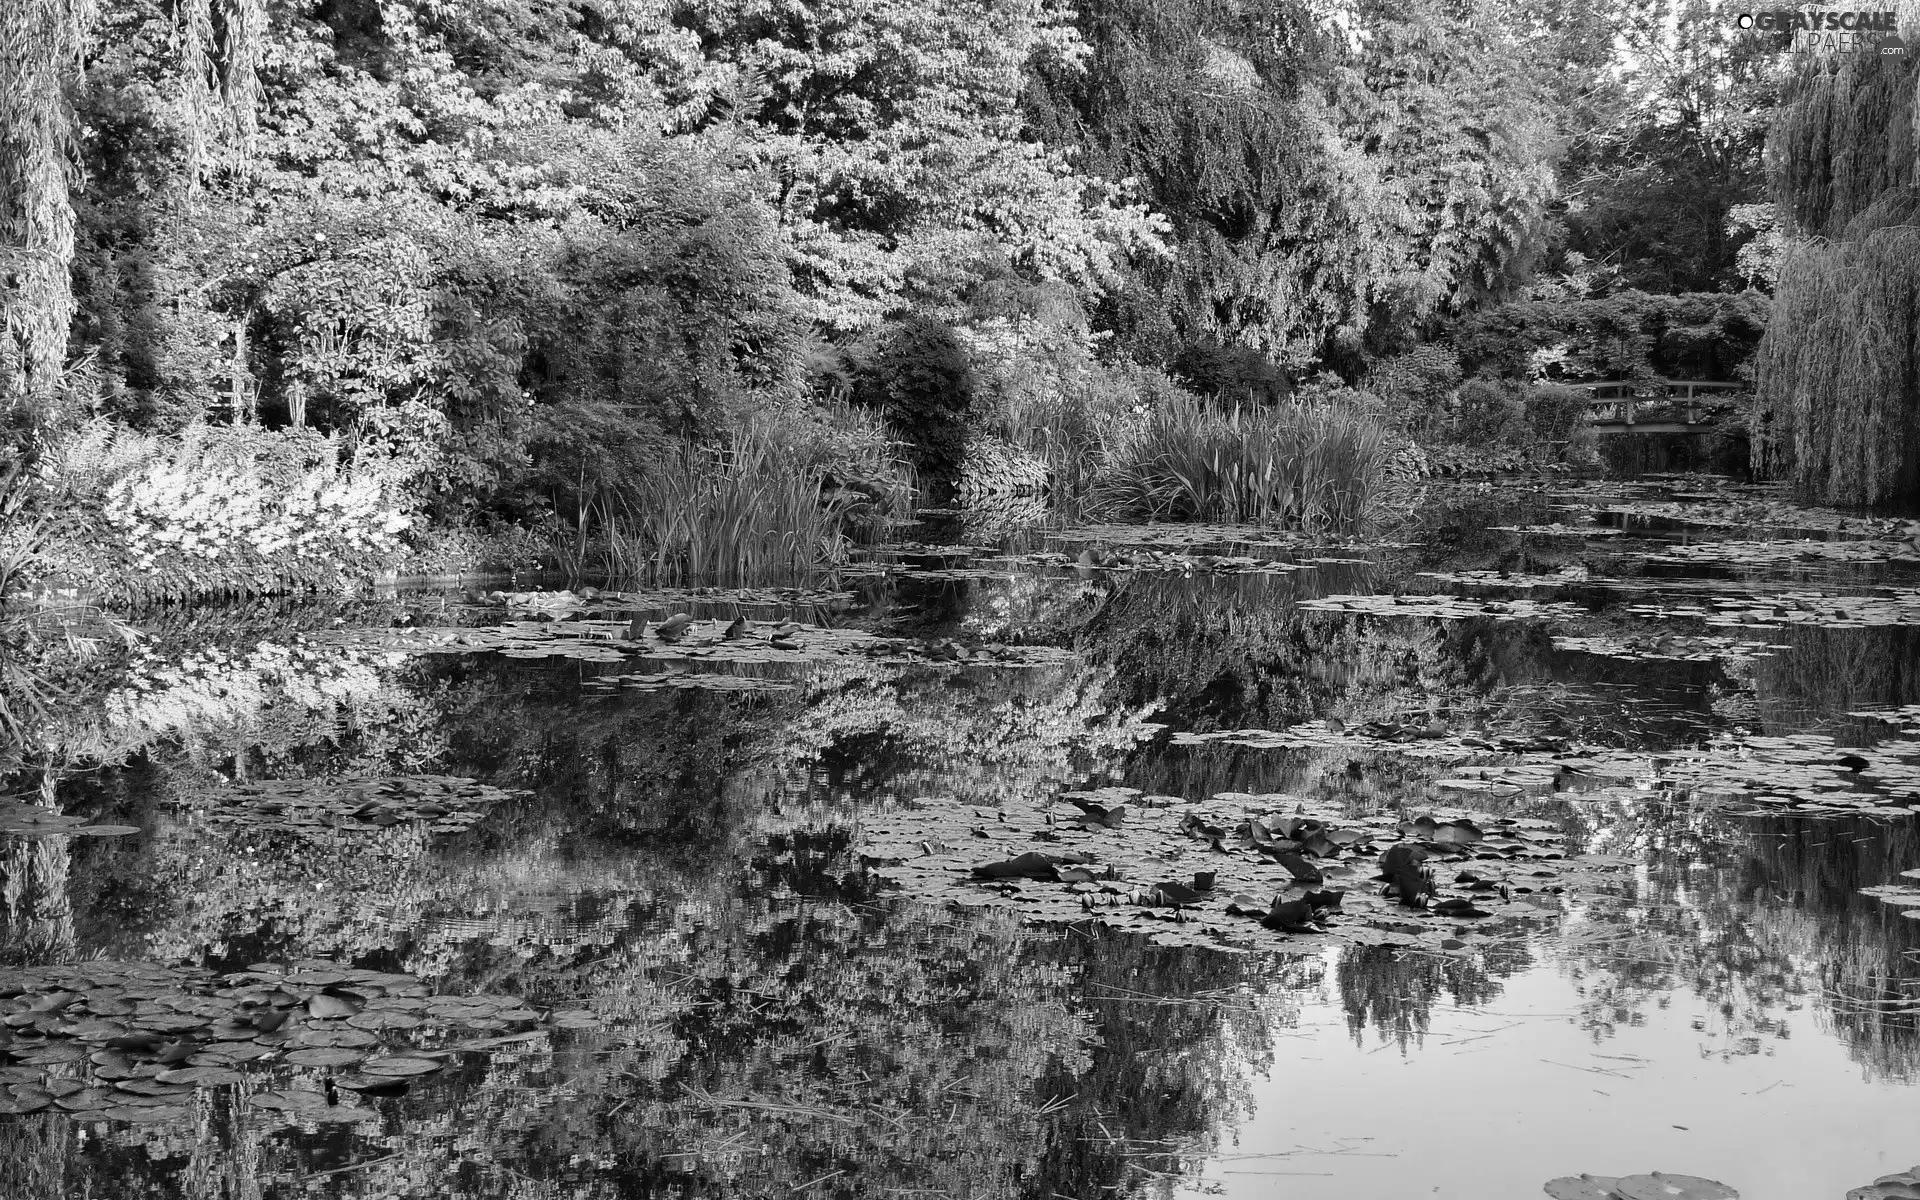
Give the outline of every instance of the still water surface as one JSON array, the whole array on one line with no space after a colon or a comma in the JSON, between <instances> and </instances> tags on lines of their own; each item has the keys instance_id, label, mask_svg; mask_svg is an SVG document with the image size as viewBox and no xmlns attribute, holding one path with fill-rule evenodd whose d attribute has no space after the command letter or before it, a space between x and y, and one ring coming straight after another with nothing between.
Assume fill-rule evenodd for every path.
<instances>
[{"instance_id":1,"label":"still water surface","mask_svg":"<svg viewBox=\"0 0 1920 1200\"><path fill-rule=\"evenodd\" d=\"M931 518L912 545L877 552L830 597L720 594L604 604L578 618L744 617L915 639L907 662L837 644L803 662L543 655L541 638L421 649L417 629L495 630L532 616L441 594L144 615L138 652L108 651L31 725L14 799L133 834L3 836L8 1085L68 1100L0 1120L0 1196L199 1197L1066 1196L1525 1197L1554 1175L1670 1170L1722 1179L1750 1200L1830 1198L1920 1161L1919 923L1861 891L1920 867L1920 842L1904 809L1765 816L1658 758L1726 736L1816 733L1879 758L1917 740L1867 713L1920 702L1920 645L1900 606L1920 567L1889 532L1717 482L1445 493L1390 547L1189 546L1268 561L1261 571L1077 566L1079 549L1164 545L1165 530L1017 535ZM1028 924L1007 899L954 908L867 871L863 830L880 814L1047 803L1061 792L1107 784L1200 802L1225 791L1338 802L1358 814L1447 804L1554 820L1578 848L1631 859L1538 921L1481 924L1455 949L1265 935L1233 954L1085 924ZM1447 767L1394 747L1181 745L1177 733L1285 729L1332 716L1357 727L1471 729L1648 758L1644 779L1442 793ZM1406 592L1573 607L1431 616L1302 609L1299 602ZM1848 597L1880 608L1731 624L1657 612L1713 598L1722 612ZM381 1094L349 1087L392 1058L428 1063ZM1881 802L1903 799L1901 776L1870 771L1852 788ZM270 812L246 788L291 779ZM690 675L732 677L740 691L688 686ZM216 1074L154 1083L186 1062Z\"/></svg>"}]
</instances>

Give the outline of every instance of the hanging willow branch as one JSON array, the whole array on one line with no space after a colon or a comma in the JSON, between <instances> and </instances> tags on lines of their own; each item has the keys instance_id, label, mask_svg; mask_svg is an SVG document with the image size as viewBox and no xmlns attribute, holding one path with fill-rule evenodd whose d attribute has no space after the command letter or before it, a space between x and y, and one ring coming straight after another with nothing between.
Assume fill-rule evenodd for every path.
<instances>
[{"instance_id":1,"label":"hanging willow branch","mask_svg":"<svg viewBox=\"0 0 1920 1200\"><path fill-rule=\"evenodd\" d=\"M1920 102L1920 61L1874 55L1844 54L1814 59L1790 86L1768 141L1775 195L1786 224L1805 239L1782 260L1770 322L1759 350L1753 460L1756 471L1791 474L1817 499L1854 505L1920 500ZM1910 45L1917 40L1910 20L1900 30Z\"/></svg>"},{"instance_id":2,"label":"hanging willow branch","mask_svg":"<svg viewBox=\"0 0 1920 1200\"><path fill-rule=\"evenodd\" d=\"M1790 462L1800 483L1820 499L1848 505L1909 501L1920 495L1920 226L1900 225L1876 230L1857 241L1811 242L1791 253L1781 265L1773 314L1759 351L1758 406L1769 418L1765 437L1754 440L1757 466Z\"/></svg>"},{"instance_id":3,"label":"hanging willow branch","mask_svg":"<svg viewBox=\"0 0 1920 1200\"><path fill-rule=\"evenodd\" d=\"M178 0L175 9L175 44L182 123L186 132L186 179L189 196L198 190L216 165L238 174L245 172L253 149L259 94L257 71L266 23L264 0Z\"/></svg>"},{"instance_id":4,"label":"hanging willow branch","mask_svg":"<svg viewBox=\"0 0 1920 1200\"><path fill-rule=\"evenodd\" d=\"M227 157L230 168L239 173L244 171L253 152L260 90L257 73L266 24L265 0L221 0L225 29L225 43L220 66L220 78L225 104Z\"/></svg>"},{"instance_id":5,"label":"hanging willow branch","mask_svg":"<svg viewBox=\"0 0 1920 1200\"><path fill-rule=\"evenodd\" d=\"M68 90L77 79L92 5L71 0L12 0L5 20L0 20L0 405L43 409L60 378L74 306L69 275L74 249L74 214L69 191L77 181Z\"/></svg>"},{"instance_id":6,"label":"hanging willow branch","mask_svg":"<svg viewBox=\"0 0 1920 1200\"><path fill-rule=\"evenodd\" d=\"M202 0L181 0L176 9L175 48L185 140L185 175L189 195L197 190L205 171L218 115L214 104L217 93L214 63L214 34L210 7Z\"/></svg>"}]
</instances>

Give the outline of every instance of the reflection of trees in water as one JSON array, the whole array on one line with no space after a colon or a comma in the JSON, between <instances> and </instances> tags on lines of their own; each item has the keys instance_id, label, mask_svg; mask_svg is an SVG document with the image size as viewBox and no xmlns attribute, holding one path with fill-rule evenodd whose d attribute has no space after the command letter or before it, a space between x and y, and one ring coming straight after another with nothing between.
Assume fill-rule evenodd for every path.
<instances>
[{"instance_id":1,"label":"reflection of trees in water","mask_svg":"<svg viewBox=\"0 0 1920 1200\"><path fill-rule=\"evenodd\" d=\"M1657 863L1644 877L1618 876L1604 890L1585 899L1565 936L1564 962L1583 992L1582 1019L1598 1039L1622 1025L1642 1024L1648 1004L1664 1007L1681 993L1705 1002L1701 1030L1721 1055L1765 1053L1767 1041L1792 1035L1794 1015L1812 1006L1872 1074L1903 1080L1920 1075L1920 1045L1912 1015L1885 1012L1885 1001L1920 998L1920 970L1911 957L1920 943L1915 923L1856 889L1887 881L1915 861L1920 841L1910 823L1855 818L1825 821L1712 817L1693 810L1642 806L1618 812L1595 833L1595 846L1610 853L1651 854Z\"/></svg>"},{"instance_id":2,"label":"reflection of trees in water","mask_svg":"<svg viewBox=\"0 0 1920 1200\"><path fill-rule=\"evenodd\" d=\"M0 835L0 903L4 904L4 923L0 923L0 959L16 964L34 964L55 961L71 956L75 947L75 917L69 886L71 836L25 838ZM40 772L37 806L57 811L58 773L50 769Z\"/></svg>"},{"instance_id":3,"label":"reflection of trees in water","mask_svg":"<svg viewBox=\"0 0 1920 1200\"><path fill-rule=\"evenodd\" d=\"M39 1198L83 1194L245 1196L238 1176L194 1155L247 1164L264 1197L300 1194L299 1176L390 1155L384 1162L323 1179L323 1195L614 1197L652 1189L696 1195L757 1195L815 1182L807 1194L1088 1194L1125 1181L1145 1146L1171 1166L1198 1152L1245 1099L1244 1072L1267 1058L1266 1022L1242 990L1244 960L1158 948L1119 934L1021 930L1011 917L875 905L844 849L861 797L911 788L957 793L1043 787L1089 768L1108 742L1130 743L1134 718L1100 720L1101 678L1024 672L998 691L848 669L787 702L741 702L710 694L655 694L582 707L560 671L458 662L400 686L426 689L447 751L433 767L530 790L438 848L410 828L295 835L216 825L153 800L220 781L207 754L161 748L70 791L68 807L140 809L149 834L117 847L81 844L70 885L85 951L234 963L315 955L425 973L445 989L510 992L542 1006L590 1005L609 1026L460 1062L390 1108L377 1132L285 1133L250 1109L207 1097L196 1130L113 1127L105 1139L82 1141L71 1123L48 1124L68 1157L57 1178L6 1193ZM247 759L254 775L342 769L361 752L323 733ZM867 728L884 728L898 755L834 779L827 750ZM154 902L131 914L107 910L144 888Z\"/></svg>"},{"instance_id":4,"label":"reflection of trees in water","mask_svg":"<svg viewBox=\"0 0 1920 1200\"><path fill-rule=\"evenodd\" d=\"M1603 744L1663 744L1692 737L1711 720L1714 697L1724 681L1712 664L1630 662L1553 650L1549 628L1533 622L1447 621L1299 611L1292 602L1293 577L1225 577L1216 579L1140 576L1117 585L1104 607L1080 629L1080 642L1096 659L1114 664L1118 699L1134 705L1164 698L1170 721L1178 728L1206 731L1251 727L1281 729L1302 721L1336 715L1353 726L1367 722L1482 719L1500 733L1574 737Z\"/></svg>"},{"instance_id":5,"label":"reflection of trees in water","mask_svg":"<svg viewBox=\"0 0 1920 1200\"><path fill-rule=\"evenodd\" d=\"M1128 579L1080 633L1092 655L1117 667L1120 700L1139 705L1164 698L1176 727L1204 731L1253 726L1275 728L1330 714L1361 721L1442 710L1469 691L1467 674L1439 622L1373 619L1301 612L1291 603L1298 576L1230 576L1201 580L1143 575Z\"/></svg>"},{"instance_id":6,"label":"reflection of trees in water","mask_svg":"<svg viewBox=\"0 0 1920 1200\"><path fill-rule=\"evenodd\" d=\"M1768 632L1765 640L1790 647L1751 664L1757 711L1764 732L1798 732L1806 729L1809 719L1835 719L1856 708L1898 706L1920 701L1920 627L1879 627L1834 629L1811 626L1793 626ZM1871 736L1883 736L1887 727L1870 722L1861 728Z\"/></svg>"},{"instance_id":7,"label":"reflection of trees in water","mask_svg":"<svg viewBox=\"0 0 1920 1200\"><path fill-rule=\"evenodd\" d=\"M1859 893L1858 888L1899 881L1899 873L1920 863L1920 831L1911 819L1890 821L1859 817L1822 821L1773 818L1755 821L1747 847L1746 886L1774 914L1775 923L1797 927L1809 961L1818 964L1818 982L1831 998L1826 1008L1836 1031L1870 1073L1903 1081L1920 1078L1920 1022L1915 1013L1886 1011L1900 1005L1920 1005L1920 922L1902 917L1903 910Z\"/></svg>"},{"instance_id":8,"label":"reflection of trees in water","mask_svg":"<svg viewBox=\"0 0 1920 1200\"><path fill-rule=\"evenodd\" d=\"M321 1180L322 1194L341 1197L543 1196L606 1200L648 1191L701 1196L779 1195L810 1182L812 1194L853 1198L904 1188L931 1195L1089 1195L1130 1181L1133 1163L1172 1168L1206 1151L1212 1131L1246 1105L1245 1071L1272 1060L1243 959L1181 953L1115 934L1022 929L1010 915L713 894L694 922L663 918L556 977L480 945L470 966L496 988L548 999L563 986L587 993L609 1028L478 1060L469 1056L409 1097L387 1103L388 1121L364 1134L272 1132L247 1111L206 1106L195 1131L113 1128L105 1140L81 1139L69 1122L19 1122L0 1146L0 1177L20 1180L7 1194L33 1200L79 1195L240 1196L233 1179L191 1167L198 1138L228 1161L247 1161L264 1197L300 1195L302 1175L374 1159L374 1165Z\"/></svg>"},{"instance_id":9,"label":"reflection of trees in water","mask_svg":"<svg viewBox=\"0 0 1920 1200\"><path fill-rule=\"evenodd\" d=\"M1393 1041L1404 1052L1410 1044L1419 1045L1430 1028L1433 1006L1442 999L1456 1007L1485 1005L1502 992L1501 981L1531 966L1531 954L1520 944L1496 947L1475 955L1459 957L1410 951L1388 946L1347 946L1339 948L1334 973L1349 1029L1357 1045L1363 1045L1365 1032L1370 1025L1382 1041Z\"/></svg>"}]
</instances>

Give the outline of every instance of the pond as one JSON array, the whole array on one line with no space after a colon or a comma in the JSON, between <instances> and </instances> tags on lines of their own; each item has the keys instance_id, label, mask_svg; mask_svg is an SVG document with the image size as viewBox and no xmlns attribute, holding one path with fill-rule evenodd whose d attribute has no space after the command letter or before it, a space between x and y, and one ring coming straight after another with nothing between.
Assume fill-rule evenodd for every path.
<instances>
[{"instance_id":1,"label":"pond","mask_svg":"<svg viewBox=\"0 0 1920 1200\"><path fill-rule=\"evenodd\" d=\"M1392 538L1331 544L1244 528L1099 526L1040 530L938 512L809 589L451 593L153 612L35 714L0 820L0 1195L11 1197L802 1197L1535 1196L1553 1178L1669 1172L1720 1181L1748 1200L1920 1194L1876 1181L1920 1160L1920 706L1920 523L1795 506L1779 492L1699 475L1629 483L1447 484Z\"/></svg>"}]
</instances>

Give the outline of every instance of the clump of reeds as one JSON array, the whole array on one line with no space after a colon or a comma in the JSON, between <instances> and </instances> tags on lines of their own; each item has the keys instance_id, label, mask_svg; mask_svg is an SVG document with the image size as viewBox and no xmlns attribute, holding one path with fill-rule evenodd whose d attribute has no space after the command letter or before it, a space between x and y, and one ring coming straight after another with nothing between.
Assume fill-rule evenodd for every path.
<instances>
[{"instance_id":1,"label":"clump of reeds","mask_svg":"<svg viewBox=\"0 0 1920 1200\"><path fill-rule=\"evenodd\" d=\"M643 472L609 523L608 565L614 575L640 576L659 581L697 580L720 585L749 585L801 578L844 561L850 544L840 503L823 497L819 470L785 453L784 448L762 432L749 429L736 434L720 447L688 447L669 454Z\"/></svg>"},{"instance_id":2,"label":"clump of reeds","mask_svg":"<svg viewBox=\"0 0 1920 1200\"><path fill-rule=\"evenodd\" d=\"M1094 489L1096 501L1117 514L1144 519L1252 522L1320 532L1342 532L1359 528L1376 516L1385 490L1388 451L1384 426L1357 406L1343 401L1224 409L1185 393L1160 398L1141 424L1110 451Z\"/></svg>"}]
</instances>

